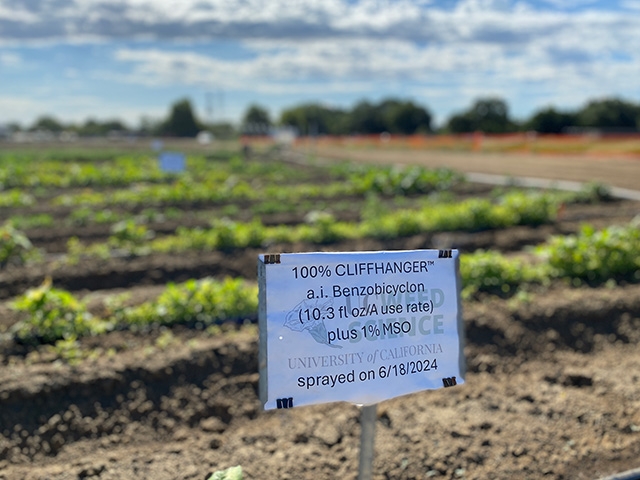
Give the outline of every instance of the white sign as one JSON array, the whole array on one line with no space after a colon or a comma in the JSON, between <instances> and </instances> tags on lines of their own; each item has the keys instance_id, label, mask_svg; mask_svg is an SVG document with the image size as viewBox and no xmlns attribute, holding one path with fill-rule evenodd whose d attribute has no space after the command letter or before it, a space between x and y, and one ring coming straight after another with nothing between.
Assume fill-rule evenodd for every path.
<instances>
[{"instance_id":1,"label":"white sign","mask_svg":"<svg viewBox=\"0 0 640 480\"><path fill-rule=\"evenodd\" d=\"M162 152L159 156L159 160L160 168L163 172L172 173L179 173L185 171L185 157L184 153L178 152L168 152Z\"/></svg>"},{"instance_id":2,"label":"white sign","mask_svg":"<svg viewBox=\"0 0 640 480\"><path fill-rule=\"evenodd\" d=\"M156 151L160 151L162 150L164 145L162 141L157 139L155 139L151 141L150 145L152 150Z\"/></svg>"},{"instance_id":3,"label":"white sign","mask_svg":"<svg viewBox=\"0 0 640 480\"><path fill-rule=\"evenodd\" d=\"M265 409L283 408L336 401L368 404L426 389L435 389L464 383L463 326L459 297L458 250L415 250L378 252L273 254L260 255L258 262L260 349L259 356L260 378L260 397Z\"/></svg>"},{"instance_id":4,"label":"white sign","mask_svg":"<svg viewBox=\"0 0 640 480\"><path fill-rule=\"evenodd\" d=\"M290 145L294 143L297 136L296 130L292 127L282 127L275 130L272 135L276 143L286 145Z\"/></svg>"}]
</instances>

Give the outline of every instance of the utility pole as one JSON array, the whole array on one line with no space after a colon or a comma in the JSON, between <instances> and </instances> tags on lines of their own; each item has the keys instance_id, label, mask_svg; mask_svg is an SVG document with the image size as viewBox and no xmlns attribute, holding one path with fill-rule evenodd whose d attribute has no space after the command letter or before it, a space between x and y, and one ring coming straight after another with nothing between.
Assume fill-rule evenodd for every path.
<instances>
[{"instance_id":1,"label":"utility pole","mask_svg":"<svg viewBox=\"0 0 640 480\"><path fill-rule=\"evenodd\" d=\"M213 96L212 92L206 92L205 95L206 110L207 120L210 125L213 123Z\"/></svg>"}]
</instances>

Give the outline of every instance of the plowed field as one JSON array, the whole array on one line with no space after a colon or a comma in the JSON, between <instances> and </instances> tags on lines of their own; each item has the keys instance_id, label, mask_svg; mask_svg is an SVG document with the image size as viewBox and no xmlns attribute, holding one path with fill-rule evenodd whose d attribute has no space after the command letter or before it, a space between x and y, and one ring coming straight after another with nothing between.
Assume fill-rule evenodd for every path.
<instances>
[{"instance_id":1,"label":"plowed field","mask_svg":"<svg viewBox=\"0 0 640 480\"><path fill-rule=\"evenodd\" d=\"M205 479L213 471L241 464L245 478L316 479L357 478L360 432L358 407L340 403L263 412L257 396L257 327L234 325L223 326L218 333L180 326L165 328L116 331L79 340L83 349L97 353L72 364L57 359L47 348L33 349L5 339L0 344L0 479ZM467 366L465 386L417 393L378 404L373 472L376 479L510 479L519 478L592 479L640 466L640 284L591 287L558 286L532 290L526 298L486 296L463 303ZM106 239L109 229L98 226L72 228L63 225L26 230L35 245L45 250L49 260L30 266L12 266L0 271L0 332L6 331L21 318L10 306L12 299L51 276L54 285L89 299L89 310L99 312L102 297L128 291L132 305L155 297L167 282L226 275L255 280L257 253L328 250L341 251L454 247L464 252L492 248L511 253L542 242L552 235L576 233L584 221L599 227L627 223L640 213L639 202L615 199L603 203L568 205L553 224L536 227L521 226L477 232L438 232L390 240L360 239L319 246L301 242L222 252L146 255L64 264L55 261L72 234L89 243ZM468 154L471 171L550 178L545 161L537 171L535 162L521 162L516 154L481 158ZM563 172L557 179L595 180L630 189L640 180L640 161L625 158L624 168L608 167L606 180L584 173L578 156L571 158L575 174ZM298 213L263 215L264 224L295 224L305 215ZM172 231L180 224L198 225L196 217L151 225L155 232ZM406 153L385 152L373 160L408 163ZM468 185L465 195L489 195L490 186ZM441 155L429 165L447 166L447 157ZM359 214L346 208L339 214L348 220ZM5 208L3 217L16 213ZM587 158L585 169L594 168Z\"/></svg>"}]
</instances>

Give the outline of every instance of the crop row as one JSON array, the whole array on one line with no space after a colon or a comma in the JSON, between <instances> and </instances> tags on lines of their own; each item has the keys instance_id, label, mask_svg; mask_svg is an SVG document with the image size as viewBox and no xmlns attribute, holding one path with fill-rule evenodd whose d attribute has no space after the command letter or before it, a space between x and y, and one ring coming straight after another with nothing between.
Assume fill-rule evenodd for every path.
<instances>
[{"instance_id":1,"label":"crop row","mask_svg":"<svg viewBox=\"0 0 640 480\"><path fill-rule=\"evenodd\" d=\"M334 198L342 196L361 196L369 192L406 195L430 192L447 188L454 182L455 174L447 170L433 171L419 167L408 169L384 169L380 167L361 178L353 173L345 180L329 182L298 183L293 185L276 184L255 179L245 180L236 176L225 177L223 181L206 179L195 180L189 177L183 177L171 184L153 185L140 185L133 189L118 190L107 192L85 192L61 195L53 200L53 204L71 206L124 205L128 207L136 207L142 205L183 204L203 203L224 204L240 201L273 201L294 204L304 199L323 198Z\"/></svg>"},{"instance_id":2,"label":"crop row","mask_svg":"<svg viewBox=\"0 0 640 480\"><path fill-rule=\"evenodd\" d=\"M41 158L32 153L10 153L0 153L0 185L2 189L19 188L38 189L42 191L51 188L61 189L79 187L124 187L141 183L170 183L177 177L205 178L209 181L223 180L231 175L263 176L275 180L295 179L301 173L279 161L268 165L258 162L245 162L233 152L217 152L216 157L187 156L185 172L178 175L162 171L157 158L150 154L110 154L106 158L82 160L70 154L55 158Z\"/></svg>"},{"instance_id":3,"label":"crop row","mask_svg":"<svg viewBox=\"0 0 640 480\"><path fill-rule=\"evenodd\" d=\"M636 221L622 226L616 225L599 230L585 224L577 235L555 236L545 243L531 249L532 256L508 257L494 251L479 251L463 256L460 263L460 270L463 283L463 297L468 298L483 292L498 294L510 294L523 285L547 285L554 280L564 279L570 281L572 285L579 286L585 283L592 286L610 282L640 282L640 225Z\"/></svg>"},{"instance_id":4,"label":"crop row","mask_svg":"<svg viewBox=\"0 0 640 480\"><path fill-rule=\"evenodd\" d=\"M27 188L40 190L84 187L124 187L141 183L170 183L176 178L190 177L195 179L222 180L232 175L244 178L259 178L272 182L286 183L311 179L320 171L331 171L332 168L308 166L304 168L277 159L273 156L258 156L247 159L235 151L215 151L206 155L198 154L185 156L185 170L178 173L162 171L156 154L151 152L141 153L103 152L99 157L85 158L74 151L62 151L43 159L40 152L0 152L0 190L15 188ZM349 174L348 169L339 169L335 175L343 176Z\"/></svg>"},{"instance_id":5,"label":"crop row","mask_svg":"<svg viewBox=\"0 0 640 480\"><path fill-rule=\"evenodd\" d=\"M445 169L430 170L421 167L401 168L377 167L351 167L330 170L334 172L322 181L315 178L306 183L299 178L292 184L283 182L276 173L249 175L252 169L247 167L241 174L231 174L227 171L216 171L196 177L191 175L181 175L163 183L136 183L126 188L103 190L88 189L78 192L59 194L48 200L48 204L66 207L77 207L78 212L88 209L99 210L108 207L120 207L129 209L200 204L231 205L238 202L252 202L257 213L268 213L273 210L282 212L282 206L295 206L304 201L345 197L361 197L371 193L385 195L413 195L445 190L463 180L461 175ZM31 190L13 188L0 192L0 207L33 207L38 205L38 195ZM37 218L30 219L22 217L18 219L23 225L46 225L48 218L39 213Z\"/></svg>"},{"instance_id":6,"label":"crop row","mask_svg":"<svg viewBox=\"0 0 640 480\"><path fill-rule=\"evenodd\" d=\"M257 220L250 222L234 222L226 219L216 220L210 229L179 227L174 235L153 238L153 233L144 226L130 221L122 223L106 244L95 244L84 248L76 242L72 242L74 256L98 253L102 256L108 255L108 247L136 255L154 252L212 251L219 250L225 251L244 248L258 248L277 243L305 242L315 244L329 244L351 239L364 238L390 239L437 231L474 231L507 227L517 225L537 225L552 222L562 201L568 198L567 194L545 193L525 193L517 191L506 194L496 203L486 199L471 199L457 203L437 203L417 209L402 209L370 217L359 222L336 221L332 215L320 212L308 216L308 223L291 226L266 226Z\"/></svg>"},{"instance_id":7,"label":"crop row","mask_svg":"<svg viewBox=\"0 0 640 480\"><path fill-rule=\"evenodd\" d=\"M0 184L5 188L61 188L99 186L123 186L139 182L156 182L167 181L171 179L171 175L164 173L159 169L155 160L147 155L118 157L106 162L77 162L61 160L31 160L27 157L21 156L4 156L0 158Z\"/></svg>"},{"instance_id":8,"label":"crop row","mask_svg":"<svg viewBox=\"0 0 640 480\"><path fill-rule=\"evenodd\" d=\"M460 179L462 175L446 170L428 170L417 167L407 168L343 165L336 168L309 164L305 167L290 164L270 157L246 159L234 152L227 151L208 156L187 155L185 171L178 174L163 172L156 157L146 153L118 155L97 161L79 161L72 156L68 158L38 158L35 154L8 152L0 153L0 191L14 190L19 191L27 189L38 196L52 189L111 187L133 187L140 188L157 184L169 185L177 182L177 189L184 183L189 187L202 183L206 187L219 187L226 182L235 183L245 182L256 188L256 182L283 185L313 182L319 175L350 184L355 191L376 191L388 194L403 194L420 193L440 183L444 189L453 182ZM34 198L29 196L21 199L4 193L0 197L0 205L28 205ZM152 189L148 195L156 195L158 200L165 194L169 199L176 194L170 190ZM96 202L96 197L66 197L66 202ZM200 191L199 197L206 198Z\"/></svg>"},{"instance_id":9,"label":"crop row","mask_svg":"<svg viewBox=\"0 0 640 480\"><path fill-rule=\"evenodd\" d=\"M14 302L13 307L27 315L26 320L17 323L11 330L12 337L19 343L35 345L53 343L59 340L100 334L117 329L138 329L151 325L196 324L202 327L218 323L257 318L257 287L241 279L228 278L222 281L207 278L199 280L190 280L181 284L170 284L155 300L135 306L125 306L125 296L114 297L105 305L107 313L103 318L94 317L87 309L86 304L67 291L54 288L49 279L39 287L28 291Z\"/></svg>"},{"instance_id":10,"label":"crop row","mask_svg":"<svg viewBox=\"0 0 640 480\"><path fill-rule=\"evenodd\" d=\"M116 202L137 203L135 193L141 190L140 200L151 198L156 201L170 201L178 195L175 190L185 187L212 188L219 189L227 183L247 182L256 179L282 185L314 177L281 162L265 164L255 161L249 162L229 153L219 158L188 157L186 171L179 174L162 172L156 159L148 155L126 156L117 156L111 159L97 162L78 162L70 160L37 160L28 157L0 155L0 206L32 206L37 198L48 193L52 189L89 188L124 188L124 192L116 189ZM53 202L59 204L83 204L110 203L105 200L111 195L85 193L74 195L59 195ZM202 199L207 197L201 192L197 192ZM129 195L124 194L130 189Z\"/></svg>"},{"instance_id":11,"label":"crop row","mask_svg":"<svg viewBox=\"0 0 640 480\"><path fill-rule=\"evenodd\" d=\"M206 278L202 280L191 280L182 284L170 284L157 299L135 306L125 306L123 297L115 297L108 301L105 318L96 318L88 312L86 306L69 292L53 288L50 281L35 289L30 290L15 301L14 308L23 312L26 317L11 328L11 335L16 342L35 345L44 343L67 342L88 335L96 335L116 329L133 329L156 325L190 324L202 327L229 321L255 320L257 309L257 288L241 279L226 279L222 281ZM497 252L478 252L461 255L460 270L463 298L469 298L482 292L501 295L512 294L518 289L530 285L549 285L552 281L565 280L572 286L584 282L595 285L611 282L640 282L640 230L637 224L632 223L626 226L614 226L598 231L586 225L578 235L554 237L548 242L535 248L533 257L506 257Z\"/></svg>"},{"instance_id":12,"label":"crop row","mask_svg":"<svg viewBox=\"0 0 640 480\"><path fill-rule=\"evenodd\" d=\"M98 256L107 259L113 250L130 255L142 255L154 252L167 252L231 250L250 247L257 248L276 243L305 242L315 244L329 244L345 240L361 238L389 239L409 236L425 232L446 231L474 231L503 228L518 225L537 225L553 222L560 204L585 200L584 193L538 192L526 192L515 190L503 194L493 200L473 198L456 203L428 202L419 208L394 210L386 212L379 206L365 206L363 213L364 218L359 222L337 221L331 214L323 212L312 212L306 216L306 223L292 226L287 225L267 226L257 220L249 222L237 222L226 219L217 219L211 222L211 228L194 228L178 227L175 234L155 238L155 233L147 227L146 222L158 218L154 212L147 211L148 219L141 215L114 223L111 228L112 234L106 242L83 246L76 237L68 241L68 259L75 263L82 257ZM27 238L10 224L0 230L0 266L6 262L23 263L32 252Z\"/></svg>"}]
</instances>

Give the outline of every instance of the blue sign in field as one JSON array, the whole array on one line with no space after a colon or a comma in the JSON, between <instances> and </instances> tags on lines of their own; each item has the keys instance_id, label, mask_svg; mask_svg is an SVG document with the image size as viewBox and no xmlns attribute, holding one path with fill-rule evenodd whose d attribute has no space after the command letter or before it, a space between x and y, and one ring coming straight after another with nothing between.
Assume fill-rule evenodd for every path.
<instances>
[{"instance_id":1,"label":"blue sign in field","mask_svg":"<svg viewBox=\"0 0 640 480\"><path fill-rule=\"evenodd\" d=\"M180 173L184 171L186 166L185 154L180 152L172 152L168 151L166 152L162 152L159 156L159 164L160 168L163 172L170 173Z\"/></svg>"}]
</instances>

